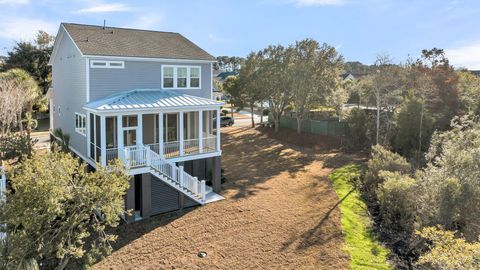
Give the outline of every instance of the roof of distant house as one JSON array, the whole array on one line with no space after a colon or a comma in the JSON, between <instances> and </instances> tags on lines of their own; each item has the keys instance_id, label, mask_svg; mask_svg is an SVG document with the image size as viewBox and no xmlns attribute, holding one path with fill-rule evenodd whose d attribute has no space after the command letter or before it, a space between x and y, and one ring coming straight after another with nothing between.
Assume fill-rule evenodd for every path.
<instances>
[{"instance_id":1,"label":"roof of distant house","mask_svg":"<svg viewBox=\"0 0 480 270\"><path fill-rule=\"evenodd\" d=\"M225 79L230 76L238 76L239 72L238 74L238 71L231 71L227 72L222 72L216 76L222 79Z\"/></svg>"},{"instance_id":2,"label":"roof of distant house","mask_svg":"<svg viewBox=\"0 0 480 270\"><path fill-rule=\"evenodd\" d=\"M480 70L470 70L471 73L477 76L480 76Z\"/></svg>"},{"instance_id":3,"label":"roof of distant house","mask_svg":"<svg viewBox=\"0 0 480 270\"><path fill-rule=\"evenodd\" d=\"M215 58L179 33L144 30L88 25L69 23L61 23L65 28L80 50L85 55L111 56L126 57L159 58L174 59L199 60L205 60L214 61Z\"/></svg>"}]
</instances>

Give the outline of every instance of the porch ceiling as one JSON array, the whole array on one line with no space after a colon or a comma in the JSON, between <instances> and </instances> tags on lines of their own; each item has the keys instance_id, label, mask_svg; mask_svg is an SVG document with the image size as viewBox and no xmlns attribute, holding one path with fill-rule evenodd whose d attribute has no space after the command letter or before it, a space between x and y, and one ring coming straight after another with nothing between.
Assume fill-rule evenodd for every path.
<instances>
[{"instance_id":1,"label":"porch ceiling","mask_svg":"<svg viewBox=\"0 0 480 270\"><path fill-rule=\"evenodd\" d=\"M101 112L139 110L165 109L184 108L191 108L191 109L208 107L215 108L224 105L224 103L205 98L182 94L178 93L173 90L151 89L136 89L134 90L126 91L98 100L85 104L83 109Z\"/></svg>"}]
</instances>

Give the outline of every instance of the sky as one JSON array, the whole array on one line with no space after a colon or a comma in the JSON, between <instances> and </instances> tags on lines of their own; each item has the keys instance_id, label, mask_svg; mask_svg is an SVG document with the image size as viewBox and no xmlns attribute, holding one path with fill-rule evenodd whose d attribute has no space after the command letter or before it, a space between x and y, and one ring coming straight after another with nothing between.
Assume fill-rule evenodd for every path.
<instances>
[{"instance_id":1,"label":"sky","mask_svg":"<svg viewBox=\"0 0 480 270\"><path fill-rule=\"evenodd\" d=\"M417 58L422 50L435 47L444 49L453 66L480 70L480 1L476 0L263 0L180 0L136 1L108 0L0 0L0 55L5 55L14 46L15 41L32 40L39 28L55 36L61 22L69 22L102 25L105 19L108 26L135 28L176 32L180 33L194 42L212 55L245 56L252 51L257 51L272 44L288 45L305 38L312 38L335 47L346 61L359 61L366 64L372 64L378 54L388 54L397 62L405 62L408 57Z\"/></svg>"}]
</instances>

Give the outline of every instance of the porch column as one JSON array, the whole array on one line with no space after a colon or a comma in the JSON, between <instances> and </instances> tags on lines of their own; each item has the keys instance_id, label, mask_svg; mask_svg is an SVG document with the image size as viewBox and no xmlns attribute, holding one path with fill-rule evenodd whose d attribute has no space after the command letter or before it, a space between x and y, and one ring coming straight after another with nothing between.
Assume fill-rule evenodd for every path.
<instances>
[{"instance_id":1,"label":"porch column","mask_svg":"<svg viewBox=\"0 0 480 270\"><path fill-rule=\"evenodd\" d=\"M136 141L136 145L139 146L143 146L143 120L142 113L138 113L137 116L137 124Z\"/></svg>"},{"instance_id":2,"label":"porch column","mask_svg":"<svg viewBox=\"0 0 480 270\"><path fill-rule=\"evenodd\" d=\"M124 152L123 148L124 148L123 127L122 119L122 115L118 115L117 118L117 142L118 152L118 156L121 160L125 162Z\"/></svg>"},{"instance_id":3,"label":"porch column","mask_svg":"<svg viewBox=\"0 0 480 270\"><path fill-rule=\"evenodd\" d=\"M184 154L184 112L179 112L179 143L179 148L180 156L183 156Z\"/></svg>"},{"instance_id":4,"label":"porch column","mask_svg":"<svg viewBox=\"0 0 480 270\"><path fill-rule=\"evenodd\" d=\"M158 125L159 143L159 154L162 158L164 155L164 124L163 122L164 116L163 112L159 112L158 117Z\"/></svg>"},{"instance_id":5,"label":"porch column","mask_svg":"<svg viewBox=\"0 0 480 270\"><path fill-rule=\"evenodd\" d=\"M89 159L92 155L91 154L90 148L91 140L90 141L91 132L93 132L90 128L90 112L87 112L86 115L86 130L87 148L87 156ZM52 130L53 132L53 129Z\"/></svg>"},{"instance_id":6,"label":"porch column","mask_svg":"<svg viewBox=\"0 0 480 270\"><path fill-rule=\"evenodd\" d=\"M101 166L104 167L106 166L106 124L105 117L106 116L102 115L100 117L100 131L101 143L100 147L101 151Z\"/></svg>"},{"instance_id":7,"label":"porch column","mask_svg":"<svg viewBox=\"0 0 480 270\"><path fill-rule=\"evenodd\" d=\"M217 119L216 124L216 151L221 151L221 142L220 137L221 133L220 128L221 121L220 112L220 108L218 108L216 112L217 113L216 118Z\"/></svg>"},{"instance_id":8,"label":"porch column","mask_svg":"<svg viewBox=\"0 0 480 270\"><path fill-rule=\"evenodd\" d=\"M201 110L199 111L198 112L198 130L199 148L199 153L203 153L203 111Z\"/></svg>"}]
</instances>

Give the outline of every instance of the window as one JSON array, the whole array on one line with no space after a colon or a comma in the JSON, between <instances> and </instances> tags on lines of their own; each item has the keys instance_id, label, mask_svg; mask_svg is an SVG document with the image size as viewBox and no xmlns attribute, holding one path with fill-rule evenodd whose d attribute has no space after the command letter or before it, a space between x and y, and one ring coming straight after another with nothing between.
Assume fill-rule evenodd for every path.
<instances>
[{"instance_id":1,"label":"window","mask_svg":"<svg viewBox=\"0 0 480 270\"><path fill-rule=\"evenodd\" d=\"M137 115L127 115L122 117L122 127L125 128L136 128L138 124Z\"/></svg>"},{"instance_id":2,"label":"window","mask_svg":"<svg viewBox=\"0 0 480 270\"><path fill-rule=\"evenodd\" d=\"M174 86L174 68L172 67L164 67L163 70L163 88L173 88Z\"/></svg>"},{"instance_id":3,"label":"window","mask_svg":"<svg viewBox=\"0 0 480 270\"><path fill-rule=\"evenodd\" d=\"M200 88L200 68L198 67L194 67L190 69L190 87L193 88Z\"/></svg>"},{"instance_id":4,"label":"window","mask_svg":"<svg viewBox=\"0 0 480 270\"><path fill-rule=\"evenodd\" d=\"M86 134L86 116L82 114L76 113L75 114L75 122L76 120L75 127L75 131L85 136Z\"/></svg>"},{"instance_id":5,"label":"window","mask_svg":"<svg viewBox=\"0 0 480 270\"><path fill-rule=\"evenodd\" d=\"M91 68L110 68L115 69L113 68L119 69L123 69L124 67L124 61L106 61L96 60L92 60L91 63Z\"/></svg>"},{"instance_id":6,"label":"window","mask_svg":"<svg viewBox=\"0 0 480 270\"><path fill-rule=\"evenodd\" d=\"M187 88L187 68L183 67L178 67L177 70L177 88Z\"/></svg>"},{"instance_id":7,"label":"window","mask_svg":"<svg viewBox=\"0 0 480 270\"><path fill-rule=\"evenodd\" d=\"M199 89L201 84L201 68L198 66L174 66L164 65L162 69L162 88L171 88L176 89L174 88L189 89Z\"/></svg>"}]
</instances>

